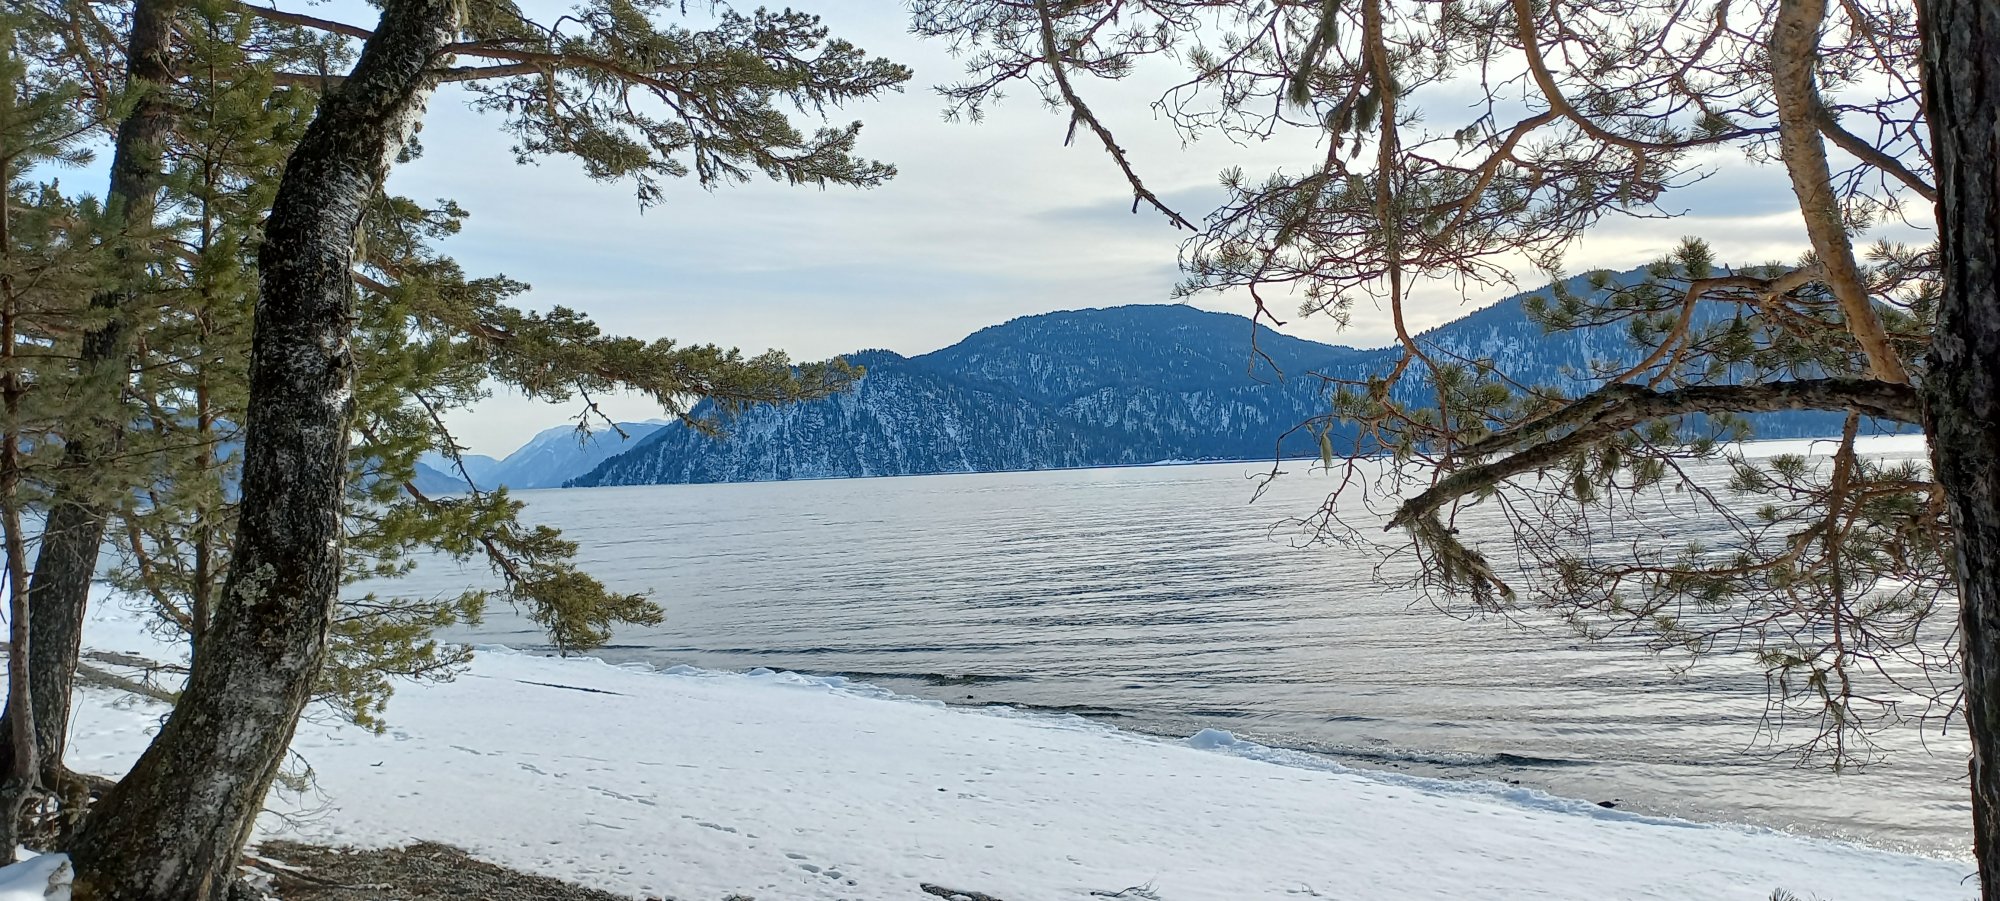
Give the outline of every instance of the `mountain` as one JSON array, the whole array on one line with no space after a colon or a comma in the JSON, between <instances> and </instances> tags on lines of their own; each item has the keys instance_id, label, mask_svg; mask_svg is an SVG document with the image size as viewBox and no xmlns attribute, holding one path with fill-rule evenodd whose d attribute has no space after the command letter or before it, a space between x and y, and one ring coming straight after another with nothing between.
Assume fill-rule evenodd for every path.
<instances>
[{"instance_id":1,"label":"mountain","mask_svg":"<svg viewBox=\"0 0 2000 901\"><path fill-rule=\"evenodd\" d=\"M634 448L646 438L667 425L664 421L618 423L617 429L599 427L587 433L566 425L549 429L539 433L526 444L501 460L491 476L495 484L515 488L559 487L569 480L590 471L602 462Z\"/></svg>"},{"instance_id":2,"label":"mountain","mask_svg":"<svg viewBox=\"0 0 2000 901\"><path fill-rule=\"evenodd\" d=\"M1264 362L1250 372L1248 319L1184 306L1134 306L1044 314L985 329L951 347L913 359L878 349L848 356L868 371L853 391L815 402L754 410L727 424L728 438L718 441L676 424L571 483L581 485L748 481L1135 464L1161 460L1271 456L1277 436L1324 402L1317 380L1285 377ZM1265 332L1258 342L1284 373L1302 374L1317 361L1359 352Z\"/></svg>"},{"instance_id":3,"label":"mountain","mask_svg":"<svg viewBox=\"0 0 2000 901\"><path fill-rule=\"evenodd\" d=\"M447 495L467 491L465 481L455 474L449 474L440 467L449 465L441 459L433 461L428 454L416 464L411 483L417 490L432 496ZM490 486L479 484L482 489Z\"/></svg>"},{"instance_id":4,"label":"mountain","mask_svg":"<svg viewBox=\"0 0 2000 901\"><path fill-rule=\"evenodd\" d=\"M1316 440L1291 428L1327 410L1326 385L1309 372L1359 380L1391 366L1397 351L1334 346L1256 328L1244 317L1178 305L1141 305L1032 315L980 330L955 345L913 358L875 349L848 357L868 370L853 391L819 401L750 411L727 425L728 436L718 440L674 423L569 482L576 486L750 481L1121 465L1171 460L1266 459L1317 454ZM1623 325L1546 334L1524 309L1526 299L1546 289L1513 297L1421 334L1416 340L1444 356L1493 359L1514 378L1581 393L1593 383L1583 369L1588 361L1636 359ZM1753 419L1762 438L1836 433L1839 414L1781 413ZM1727 313L1719 303L1698 313L1699 320ZM1581 278L1570 289L1590 290ZM1428 389L1410 383L1411 396Z\"/></svg>"},{"instance_id":5,"label":"mountain","mask_svg":"<svg viewBox=\"0 0 2000 901\"><path fill-rule=\"evenodd\" d=\"M502 461L486 455L466 454L461 457L465 475L478 483L491 484L503 466ZM456 472L456 468L439 456L436 460L446 472Z\"/></svg>"},{"instance_id":6,"label":"mountain","mask_svg":"<svg viewBox=\"0 0 2000 901\"><path fill-rule=\"evenodd\" d=\"M468 454L463 457L466 473L481 490L505 486L516 489L557 487L574 478L587 473L601 463L632 448L667 425L665 421L621 422L616 430L603 426L585 434L569 424L544 430L504 459ZM465 481L451 461L433 451L421 457L415 482L421 491L447 493L465 490Z\"/></svg>"}]
</instances>

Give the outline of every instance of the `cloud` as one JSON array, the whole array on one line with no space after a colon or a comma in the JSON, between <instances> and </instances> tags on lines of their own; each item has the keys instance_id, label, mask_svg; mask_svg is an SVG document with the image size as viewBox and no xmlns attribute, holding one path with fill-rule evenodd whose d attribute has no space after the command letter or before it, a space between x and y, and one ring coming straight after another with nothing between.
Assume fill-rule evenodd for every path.
<instances>
[{"instance_id":1,"label":"cloud","mask_svg":"<svg viewBox=\"0 0 2000 901\"><path fill-rule=\"evenodd\" d=\"M1130 186L1088 131L1066 145L1069 117L1051 111L1023 85L978 124L944 122L933 86L958 79L964 63L943 45L911 37L901 4L818 4L833 34L913 67L917 75L907 91L832 112L833 121L863 120L860 153L897 164L899 177L874 191L798 188L761 182L704 190L690 180L668 185L666 203L641 214L629 185L592 183L575 162L559 158L518 166L498 119L475 114L454 89L434 99L422 134L425 156L393 172L390 189L424 200L450 196L472 211L470 222L443 247L474 274L504 273L534 285L529 307L564 305L590 312L608 331L762 350L773 346L808 360L875 346L913 355L941 347L991 323L1057 309L1170 301L1181 242L1188 236L1148 209L1133 213ZM1570 250L1571 270L1643 264L1690 234L1708 236L1724 260L1795 259L1805 244L1782 172L1718 155L1710 179L1669 196L1685 218L1662 221L1613 217ZM1094 109L1113 130L1145 181L1173 207L1197 221L1222 200L1216 174L1238 165L1254 178L1280 167L1298 171L1318 158L1317 135L1293 131L1274 141L1238 143L1211 138L1187 144L1152 104L1178 77L1163 66L1144 65L1125 83L1083 85ZM576 410L535 404L503 394L451 419L461 438L479 452L501 454ZM1436 325L1514 292L1511 287L1417 283L1405 309L1413 330ZM1345 331L1327 318L1294 318L1295 299L1276 299L1288 333L1336 343L1379 346L1394 338L1387 313L1364 302ZM1475 99L1465 84L1446 84L1427 94L1422 105L1439 117L1455 117ZM621 418L649 419L659 412L642 398L612 397L603 404ZM1226 293L1196 298L1196 306L1248 315L1248 297ZM356 0L337 0L334 12L362 22L374 13ZM1541 282L1523 262L1516 274L1525 288Z\"/></svg>"}]
</instances>

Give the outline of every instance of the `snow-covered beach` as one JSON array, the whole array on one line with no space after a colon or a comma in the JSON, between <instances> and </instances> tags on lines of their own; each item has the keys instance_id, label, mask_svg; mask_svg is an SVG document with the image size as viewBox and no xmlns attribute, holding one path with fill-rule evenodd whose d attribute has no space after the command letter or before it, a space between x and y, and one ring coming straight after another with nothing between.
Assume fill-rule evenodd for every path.
<instances>
[{"instance_id":1,"label":"snow-covered beach","mask_svg":"<svg viewBox=\"0 0 2000 901\"><path fill-rule=\"evenodd\" d=\"M638 897L717 901L732 893L773 899L925 899L924 883L1019 901L1087 900L1141 885L1162 900L1333 898L1764 899L1775 889L1833 900L1973 897L1969 865L1760 830L1645 817L1490 782L1452 782L1353 770L1308 755L1253 746L1212 730L1178 742L1133 735L1075 718L947 708L836 679L617 666L486 648L454 683L402 686L389 709L386 735L314 721L302 725L294 746L318 786L302 797L276 795L259 834L359 846L398 845L421 839L460 845L481 859ZM114 776L139 753L166 707L107 687L81 688L70 764ZM114 598L101 600L86 640L91 649L160 658L166 652Z\"/></svg>"}]
</instances>

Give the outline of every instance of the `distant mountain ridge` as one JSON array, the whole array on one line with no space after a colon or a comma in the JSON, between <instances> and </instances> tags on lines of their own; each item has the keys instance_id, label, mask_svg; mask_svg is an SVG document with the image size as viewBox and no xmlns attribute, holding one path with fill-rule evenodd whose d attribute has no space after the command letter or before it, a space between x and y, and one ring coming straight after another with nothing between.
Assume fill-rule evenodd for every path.
<instances>
[{"instance_id":1,"label":"distant mountain ridge","mask_svg":"<svg viewBox=\"0 0 2000 901\"><path fill-rule=\"evenodd\" d=\"M642 441L667 425L666 421L620 422L616 429L603 425L584 433L571 424L546 429L503 459L473 454L462 455L464 473L441 453L429 452L420 457L415 481L418 488L429 493L450 493L467 491L466 476L481 490L503 487L520 489L559 487L610 458L636 447Z\"/></svg>"},{"instance_id":2,"label":"distant mountain ridge","mask_svg":"<svg viewBox=\"0 0 2000 901\"><path fill-rule=\"evenodd\" d=\"M1170 460L1266 459L1316 454L1316 440L1301 433L1279 441L1288 429L1327 410L1326 386L1307 372L1357 379L1387 368L1397 351L1328 345L1258 327L1254 353L1249 319L1180 305L1139 305L1039 314L982 329L950 347L912 358L877 349L848 356L869 371L851 392L808 403L753 410L730 422L721 440L673 423L568 482L580 486L757 481L1128 465ZM1492 358L1514 377L1579 393L1592 383L1579 370L1586 361L1636 357L1621 325L1547 335L1522 306L1545 288L1512 297L1417 336L1421 344L1458 359ZM1839 429L1838 414L1780 413L1755 418L1760 438L1820 435ZM1579 277L1570 289L1589 290Z\"/></svg>"}]
</instances>

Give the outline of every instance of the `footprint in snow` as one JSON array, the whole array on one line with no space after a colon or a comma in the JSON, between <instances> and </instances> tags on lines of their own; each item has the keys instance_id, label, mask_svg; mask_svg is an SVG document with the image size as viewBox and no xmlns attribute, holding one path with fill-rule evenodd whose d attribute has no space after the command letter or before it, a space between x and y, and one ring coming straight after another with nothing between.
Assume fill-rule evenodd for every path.
<instances>
[{"instance_id":1,"label":"footprint in snow","mask_svg":"<svg viewBox=\"0 0 2000 901\"><path fill-rule=\"evenodd\" d=\"M806 855L788 851L785 856L790 859L797 862L796 866L801 870L848 886L854 886L858 884L855 880L846 877L844 873L836 867L823 867L810 862Z\"/></svg>"},{"instance_id":2,"label":"footprint in snow","mask_svg":"<svg viewBox=\"0 0 2000 901\"><path fill-rule=\"evenodd\" d=\"M642 800L634 796L625 794L596 785L586 785L587 789L598 793L604 796L618 800L630 802Z\"/></svg>"}]
</instances>

